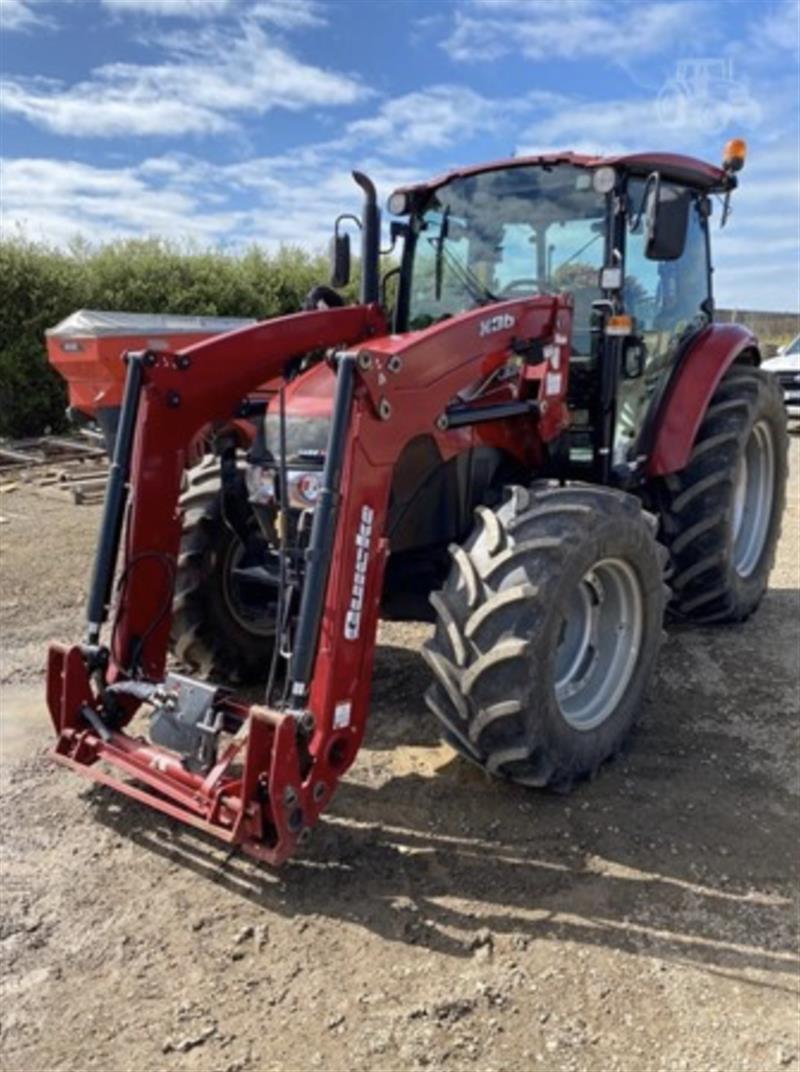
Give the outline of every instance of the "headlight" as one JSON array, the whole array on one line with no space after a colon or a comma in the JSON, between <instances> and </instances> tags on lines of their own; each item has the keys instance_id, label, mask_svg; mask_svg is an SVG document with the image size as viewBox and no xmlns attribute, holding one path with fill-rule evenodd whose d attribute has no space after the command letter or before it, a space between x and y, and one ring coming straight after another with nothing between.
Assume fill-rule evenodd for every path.
<instances>
[{"instance_id":1,"label":"headlight","mask_svg":"<svg viewBox=\"0 0 800 1072\"><path fill-rule=\"evenodd\" d=\"M287 479L290 506L299 506L303 508L309 508L314 506L318 500L322 485L322 474L318 472L290 472Z\"/></svg>"},{"instance_id":2,"label":"headlight","mask_svg":"<svg viewBox=\"0 0 800 1072\"><path fill-rule=\"evenodd\" d=\"M322 472L318 470L296 470L288 469L286 476L289 508L302 510L311 509L317 504L322 485ZM280 479L278 471L273 468L266 468L256 465L250 465L246 471L246 483L250 502L256 505L272 505L279 501L279 487Z\"/></svg>"},{"instance_id":3,"label":"headlight","mask_svg":"<svg viewBox=\"0 0 800 1072\"><path fill-rule=\"evenodd\" d=\"M408 196L405 192L399 191L395 191L389 197L387 201L387 207L389 212L394 215L405 215L408 211Z\"/></svg>"},{"instance_id":4,"label":"headlight","mask_svg":"<svg viewBox=\"0 0 800 1072\"><path fill-rule=\"evenodd\" d=\"M259 505L268 505L276 500L276 490L275 471L271 469L266 469L256 465L251 465L246 468L245 478L250 502Z\"/></svg>"},{"instance_id":5,"label":"headlight","mask_svg":"<svg viewBox=\"0 0 800 1072\"><path fill-rule=\"evenodd\" d=\"M616 173L613 167L607 166L600 166L593 171L592 178L593 189L600 194L606 194L612 191L616 183Z\"/></svg>"}]
</instances>

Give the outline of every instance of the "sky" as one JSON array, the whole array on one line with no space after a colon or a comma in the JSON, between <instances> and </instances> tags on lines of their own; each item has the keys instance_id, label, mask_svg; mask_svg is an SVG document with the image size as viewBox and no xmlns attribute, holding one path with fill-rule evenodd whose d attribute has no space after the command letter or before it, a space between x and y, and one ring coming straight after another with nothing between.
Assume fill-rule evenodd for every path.
<instances>
[{"instance_id":1,"label":"sky","mask_svg":"<svg viewBox=\"0 0 800 1072\"><path fill-rule=\"evenodd\" d=\"M787 310L800 309L800 0L227 0L0 0L0 225L7 236L18 231L63 247L77 234L96 244L116 237L153 235L236 250L257 242L271 249L286 243L321 250L337 213L358 210L359 196L349 174L354 166L370 173L383 200L396 185L462 164L546 150L572 150L603 154L652 150L683 152L719 163L725 141L734 135L748 140L748 159L727 227L720 232L718 208L713 219L716 300L723 307Z\"/></svg>"}]
</instances>

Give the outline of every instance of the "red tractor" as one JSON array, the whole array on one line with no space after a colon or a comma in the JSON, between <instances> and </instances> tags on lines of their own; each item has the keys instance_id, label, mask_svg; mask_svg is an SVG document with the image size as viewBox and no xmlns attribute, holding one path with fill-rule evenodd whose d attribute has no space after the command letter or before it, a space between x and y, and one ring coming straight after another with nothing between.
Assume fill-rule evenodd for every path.
<instances>
[{"instance_id":1,"label":"red tractor","mask_svg":"<svg viewBox=\"0 0 800 1072\"><path fill-rule=\"evenodd\" d=\"M745 155L742 143L730 143L721 169L688 157L650 153L608 159L556 153L466 168L396 191L389 200L398 266L381 281L380 218L372 182L356 172L364 196L360 302L346 306L335 288L316 287L304 312L248 326L179 349L130 351L82 644L50 648L47 693L61 762L276 865L301 845L357 753L364 734L378 616L434 620L436 629L422 651L434 677L426 700L451 746L496 777L528 785L567 788L615 754L636 720L657 658L666 606L685 620L741 622L763 597L777 541L785 492L787 437L781 396L771 377L760 371L758 341L743 326L714 324L708 240L713 194L729 200ZM218 679L232 673L266 680L264 704L245 703ZM349 241L339 219L334 240L335 287L349 279ZM171 627L177 655L212 675L210 682L165 669ZM201 434L212 442L214 461L189 474L192 452ZM243 415L257 422L254 438L242 432Z\"/></svg>"}]
</instances>

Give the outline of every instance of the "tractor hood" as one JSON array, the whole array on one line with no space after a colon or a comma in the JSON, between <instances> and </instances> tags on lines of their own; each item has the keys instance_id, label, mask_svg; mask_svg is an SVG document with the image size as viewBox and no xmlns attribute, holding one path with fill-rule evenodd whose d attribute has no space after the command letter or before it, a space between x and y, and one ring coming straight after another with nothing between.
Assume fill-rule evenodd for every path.
<instances>
[{"instance_id":1,"label":"tractor hood","mask_svg":"<svg viewBox=\"0 0 800 1072\"><path fill-rule=\"evenodd\" d=\"M293 380L285 389L285 412L287 461L298 459L302 454L306 462L313 461L316 456L321 464L327 443L336 377L330 366L325 362L320 362ZM271 399L264 421L264 442L268 451L276 458L281 456L280 409L277 395Z\"/></svg>"}]
</instances>

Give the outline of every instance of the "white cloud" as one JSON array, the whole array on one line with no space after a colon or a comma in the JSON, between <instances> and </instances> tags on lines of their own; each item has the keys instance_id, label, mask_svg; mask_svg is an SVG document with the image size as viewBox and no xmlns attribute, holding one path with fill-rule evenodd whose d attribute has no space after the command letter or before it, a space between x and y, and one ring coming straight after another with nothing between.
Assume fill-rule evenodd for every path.
<instances>
[{"instance_id":1,"label":"white cloud","mask_svg":"<svg viewBox=\"0 0 800 1072\"><path fill-rule=\"evenodd\" d=\"M510 151L520 120L538 109L554 107L563 101L563 97L543 92L532 92L516 98L486 97L463 85L435 85L384 101L375 115L351 122L346 129L345 140L350 144L361 141L387 156L403 157L429 150L452 150L455 157L463 156L464 144L478 135L487 134L493 137L507 137Z\"/></svg>"},{"instance_id":2,"label":"white cloud","mask_svg":"<svg viewBox=\"0 0 800 1072\"><path fill-rule=\"evenodd\" d=\"M375 116L354 121L346 129L352 138L380 144L383 150L394 155L405 155L429 148L442 149L497 125L502 115L503 102L490 100L464 86L442 85L396 97L385 102Z\"/></svg>"},{"instance_id":3,"label":"white cloud","mask_svg":"<svg viewBox=\"0 0 800 1072\"><path fill-rule=\"evenodd\" d=\"M79 137L216 133L229 128L233 124L214 110L173 99L164 99L129 85L115 85L113 78L105 79L101 73L96 81L77 84L69 90L62 90L43 80L24 83L9 80L0 84L0 93L4 110L23 117L30 122L58 134Z\"/></svg>"},{"instance_id":4,"label":"white cloud","mask_svg":"<svg viewBox=\"0 0 800 1072\"><path fill-rule=\"evenodd\" d=\"M754 40L761 42L762 46L780 51L785 50L797 53L800 49L800 3L796 0L781 0L775 5L761 10L753 31Z\"/></svg>"},{"instance_id":5,"label":"white cloud","mask_svg":"<svg viewBox=\"0 0 800 1072\"><path fill-rule=\"evenodd\" d=\"M0 30L7 31L27 31L35 29L51 28L53 24L51 19L35 9L40 0L0 0Z\"/></svg>"},{"instance_id":6,"label":"white cloud","mask_svg":"<svg viewBox=\"0 0 800 1072\"><path fill-rule=\"evenodd\" d=\"M253 7L246 10L247 17L274 24L278 29L289 30L297 28L321 26L327 23L324 5L316 0L257 0Z\"/></svg>"},{"instance_id":7,"label":"white cloud","mask_svg":"<svg viewBox=\"0 0 800 1072\"><path fill-rule=\"evenodd\" d=\"M118 15L130 14L145 15L152 17L208 18L232 11L236 0L100 0L103 6Z\"/></svg>"},{"instance_id":8,"label":"white cloud","mask_svg":"<svg viewBox=\"0 0 800 1072\"><path fill-rule=\"evenodd\" d=\"M224 165L178 153L149 158L134 167L103 168L72 161L32 158L0 161L0 228L5 235L20 227L29 237L63 246L79 234L94 244L118 237L154 236L238 248L257 242L270 248L289 243L320 251L328 241L334 219L341 211L358 211L362 198L350 175L350 167L357 164L369 172L384 196L397 184L421 177L411 168L390 169L380 160L350 157L341 150L322 146L272 157L255 158L238 164Z\"/></svg>"},{"instance_id":9,"label":"white cloud","mask_svg":"<svg viewBox=\"0 0 800 1072\"><path fill-rule=\"evenodd\" d=\"M234 127L243 114L262 115L274 108L297 110L312 106L324 107L350 104L369 95L369 91L353 77L303 62L252 22L227 33L218 27L189 34L174 34L158 39L168 53L164 62L148 64L117 62L97 67L88 79L68 87L44 79L27 80L8 78L0 87L4 110L58 134L97 137L216 133Z\"/></svg>"},{"instance_id":10,"label":"white cloud","mask_svg":"<svg viewBox=\"0 0 800 1072\"><path fill-rule=\"evenodd\" d=\"M149 183L133 168L99 168L75 162L25 158L3 161L0 174L3 231L8 234L19 225L31 236L63 245L80 232L94 241L148 234L174 238L192 236L201 240L213 241L221 238L236 225L236 214L198 211L202 206L202 197L161 184Z\"/></svg>"},{"instance_id":11,"label":"white cloud","mask_svg":"<svg viewBox=\"0 0 800 1072\"><path fill-rule=\"evenodd\" d=\"M133 15L153 18L210 19L222 16L234 16L274 24L277 28L287 30L325 24L324 9L319 0L239 0L101 0L102 5L116 16Z\"/></svg>"},{"instance_id":12,"label":"white cloud","mask_svg":"<svg viewBox=\"0 0 800 1072\"><path fill-rule=\"evenodd\" d=\"M441 45L455 61L487 62L517 52L530 59L542 59L602 57L610 60L649 56L668 52L677 41L685 42L687 26L691 26L693 43L713 32L707 4L700 0L677 0L644 4L603 0L468 0L455 10L454 26Z\"/></svg>"},{"instance_id":13,"label":"white cloud","mask_svg":"<svg viewBox=\"0 0 800 1072\"><path fill-rule=\"evenodd\" d=\"M639 151L655 147L662 151L687 152L712 150L715 157L721 153L723 136L758 129L763 115L762 108L755 96L747 94L734 103L724 98L698 99L675 97L671 93L662 97L587 101L578 100L566 101L538 118L520 135L519 152L523 154L548 149L570 149L603 155Z\"/></svg>"}]
</instances>

